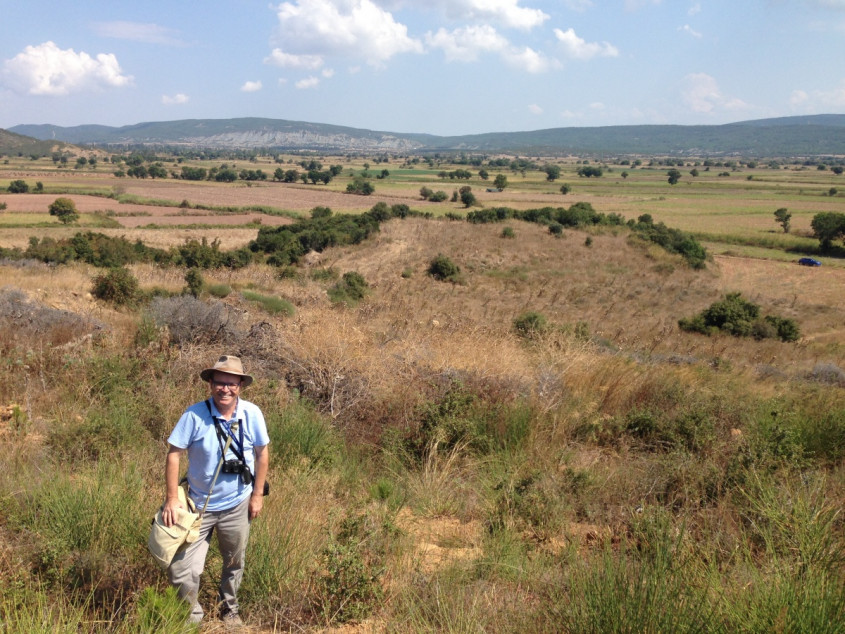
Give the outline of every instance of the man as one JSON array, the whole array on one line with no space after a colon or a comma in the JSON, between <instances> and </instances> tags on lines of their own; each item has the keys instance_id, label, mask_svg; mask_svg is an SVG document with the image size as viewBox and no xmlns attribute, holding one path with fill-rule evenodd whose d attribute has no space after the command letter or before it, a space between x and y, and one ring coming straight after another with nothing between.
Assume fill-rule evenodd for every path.
<instances>
[{"instance_id":1,"label":"man","mask_svg":"<svg viewBox=\"0 0 845 634\"><path fill-rule=\"evenodd\" d=\"M169 446L165 471L167 492L161 518L168 527L173 523L175 510L181 507L178 497L180 458L187 451L189 495L200 510L208 501L202 521L199 538L177 554L168 570L171 583L177 587L180 596L192 605L191 622L199 623L203 617L203 611L197 600L200 580L213 531L216 527L223 563L218 595L221 617L227 624L241 625L236 594L242 578L250 521L259 516L263 507L264 485L269 464L268 435L263 414L256 405L240 398L240 391L252 383L252 377L244 372L241 360L236 357L223 355L213 366L202 371L200 377L209 383L211 399L193 404L183 413L168 439ZM225 447L224 464L209 496L209 491Z\"/></svg>"}]
</instances>

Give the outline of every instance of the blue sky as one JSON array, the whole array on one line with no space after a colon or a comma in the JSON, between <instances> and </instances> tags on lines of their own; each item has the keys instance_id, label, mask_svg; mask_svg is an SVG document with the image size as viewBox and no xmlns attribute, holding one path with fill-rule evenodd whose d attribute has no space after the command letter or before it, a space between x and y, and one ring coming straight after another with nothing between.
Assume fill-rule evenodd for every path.
<instances>
[{"instance_id":1,"label":"blue sky","mask_svg":"<svg viewBox=\"0 0 845 634\"><path fill-rule=\"evenodd\" d=\"M561 127L648 124L715 124L778 116L845 112L845 0L292 0L271 3L265 0L120 2L100 0L73 2L3 0L0 4L0 127L38 123L125 125L147 121L254 116L326 123L378 130L448 135Z\"/></svg>"}]
</instances>

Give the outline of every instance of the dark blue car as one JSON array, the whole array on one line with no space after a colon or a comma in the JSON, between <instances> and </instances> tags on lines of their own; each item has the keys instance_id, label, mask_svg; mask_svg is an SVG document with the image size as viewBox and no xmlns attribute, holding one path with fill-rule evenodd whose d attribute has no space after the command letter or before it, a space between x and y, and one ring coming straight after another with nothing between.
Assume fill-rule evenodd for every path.
<instances>
[{"instance_id":1,"label":"dark blue car","mask_svg":"<svg viewBox=\"0 0 845 634\"><path fill-rule=\"evenodd\" d=\"M803 257L798 260L799 264L807 266L821 266L821 262L815 259L808 257Z\"/></svg>"}]
</instances>

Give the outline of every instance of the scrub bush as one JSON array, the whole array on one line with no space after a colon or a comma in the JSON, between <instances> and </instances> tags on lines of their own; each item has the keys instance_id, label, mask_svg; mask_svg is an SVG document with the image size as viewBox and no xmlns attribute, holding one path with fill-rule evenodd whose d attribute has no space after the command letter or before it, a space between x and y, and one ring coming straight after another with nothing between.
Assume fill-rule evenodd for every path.
<instances>
[{"instance_id":1,"label":"scrub bush","mask_svg":"<svg viewBox=\"0 0 845 634\"><path fill-rule=\"evenodd\" d=\"M438 281L448 281L454 283L460 282L460 269L451 259L444 255L438 254L430 263L426 273Z\"/></svg>"},{"instance_id":2,"label":"scrub bush","mask_svg":"<svg viewBox=\"0 0 845 634\"><path fill-rule=\"evenodd\" d=\"M94 297L119 306L136 304L139 294L138 281L130 271L122 267L111 268L107 273L94 277L91 293Z\"/></svg>"}]
</instances>

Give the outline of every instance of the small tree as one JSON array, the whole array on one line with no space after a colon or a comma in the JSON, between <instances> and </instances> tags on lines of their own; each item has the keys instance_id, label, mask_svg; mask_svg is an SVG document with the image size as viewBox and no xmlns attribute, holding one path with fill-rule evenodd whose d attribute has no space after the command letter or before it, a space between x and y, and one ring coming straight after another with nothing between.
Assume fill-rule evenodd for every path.
<instances>
[{"instance_id":1,"label":"small tree","mask_svg":"<svg viewBox=\"0 0 845 634\"><path fill-rule=\"evenodd\" d=\"M27 183L23 180L15 180L10 182L7 191L14 194L19 193L26 193L29 191L29 187Z\"/></svg>"},{"instance_id":2,"label":"small tree","mask_svg":"<svg viewBox=\"0 0 845 634\"><path fill-rule=\"evenodd\" d=\"M499 189L505 189L508 185L508 183L506 175L500 173L495 177L494 182L494 186Z\"/></svg>"},{"instance_id":3,"label":"small tree","mask_svg":"<svg viewBox=\"0 0 845 634\"><path fill-rule=\"evenodd\" d=\"M196 298L199 297L205 285L205 281L199 269L194 267L188 269L184 277L186 283L185 294L189 294Z\"/></svg>"},{"instance_id":4,"label":"small tree","mask_svg":"<svg viewBox=\"0 0 845 634\"><path fill-rule=\"evenodd\" d=\"M667 179L670 185L675 185L680 180L681 176L681 172L676 169L672 169L667 172L668 179Z\"/></svg>"},{"instance_id":5,"label":"small tree","mask_svg":"<svg viewBox=\"0 0 845 634\"><path fill-rule=\"evenodd\" d=\"M845 214L836 212L823 212L815 215L811 221L811 225L815 237L820 240L820 246L824 251L831 248L833 240L845 236Z\"/></svg>"},{"instance_id":6,"label":"small tree","mask_svg":"<svg viewBox=\"0 0 845 634\"><path fill-rule=\"evenodd\" d=\"M561 173L561 168L556 165L549 164L543 167L542 171L546 173L546 181L552 182L559 178Z\"/></svg>"},{"instance_id":7,"label":"small tree","mask_svg":"<svg viewBox=\"0 0 845 634\"><path fill-rule=\"evenodd\" d=\"M790 229L790 225L791 213L789 213L787 208L778 208L774 213L775 218L778 223L782 226L784 233L789 233Z\"/></svg>"},{"instance_id":8,"label":"small tree","mask_svg":"<svg viewBox=\"0 0 845 634\"><path fill-rule=\"evenodd\" d=\"M465 186L460 188L460 199L466 208L470 207L477 204L477 200L475 196L472 192L470 186Z\"/></svg>"},{"instance_id":9,"label":"small tree","mask_svg":"<svg viewBox=\"0 0 845 634\"><path fill-rule=\"evenodd\" d=\"M51 216L55 216L64 224L69 224L78 220L79 216L73 200L65 197L59 197L49 207L49 213Z\"/></svg>"},{"instance_id":10,"label":"small tree","mask_svg":"<svg viewBox=\"0 0 845 634\"><path fill-rule=\"evenodd\" d=\"M110 269L107 273L95 277L91 292L94 297L118 305L134 304L137 300L139 287L137 280L128 269L120 267Z\"/></svg>"},{"instance_id":11,"label":"small tree","mask_svg":"<svg viewBox=\"0 0 845 634\"><path fill-rule=\"evenodd\" d=\"M565 195L569 194L571 190L571 186L568 184L565 184L561 185L560 190L561 194Z\"/></svg>"}]
</instances>

